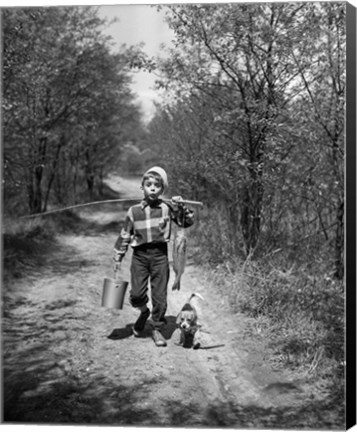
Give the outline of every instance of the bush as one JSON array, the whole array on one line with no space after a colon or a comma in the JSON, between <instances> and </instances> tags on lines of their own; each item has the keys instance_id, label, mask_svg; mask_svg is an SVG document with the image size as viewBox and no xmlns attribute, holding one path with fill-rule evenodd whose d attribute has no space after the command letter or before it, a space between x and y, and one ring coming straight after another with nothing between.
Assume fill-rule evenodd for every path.
<instances>
[{"instance_id":1,"label":"bush","mask_svg":"<svg viewBox=\"0 0 357 432\"><path fill-rule=\"evenodd\" d=\"M196 258L196 263L209 263L214 266L231 260L232 256L239 254L239 244L243 256L243 244L240 244L239 239L237 239L237 232L232 233L231 227L227 221L222 215L219 208L209 209L200 210L199 221L200 222L195 224L193 230L195 238L195 242L200 248L199 253Z\"/></svg>"},{"instance_id":2,"label":"bush","mask_svg":"<svg viewBox=\"0 0 357 432\"><path fill-rule=\"evenodd\" d=\"M255 319L259 332L269 344L275 358L282 365L300 369L312 373L324 371L331 376L339 370L344 360L344 291L343 282L333 279L330 274L329 247L315 248L313 243L293 248L289 245L281 243L280 248L265 256L260 252L246 259L234 252L234 241L239 244L239 234L231 231L218 212L214 210L209 213L201 212L202 219L194 232L196 242L199 247L199 263L209 263L213 267L212 278L223 296L227 298L233 311L243 313Z\"/></svg>"}]
</instances>

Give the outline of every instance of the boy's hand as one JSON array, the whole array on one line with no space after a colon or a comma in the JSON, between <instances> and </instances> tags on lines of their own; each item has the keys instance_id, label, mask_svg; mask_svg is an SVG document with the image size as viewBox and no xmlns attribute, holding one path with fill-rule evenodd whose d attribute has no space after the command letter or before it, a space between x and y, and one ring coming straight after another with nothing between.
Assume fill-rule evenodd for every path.
<instances>
[{"instance_id":1,"label":"boy's hand","mask_svg":"<svg viewBox=\"0 0 357 432\"><path fill-rule=\"evenodd\" d=\"M113 259L114 263L113 266L114 272L118 272L119 271L121 267L122 255L117 252L118 251L114 250L113 255Z\"/></svg>"},{"instance_id":2,"label":"boy's hand","mask_svg":"<svg viewBox=\"0 0 357 432\"><path fill-rule=\"evenodd\" d=\"M172 203L179 206L183 206L182 200L183 202L183 200L181 196L176 196L171 198Z\"/></svg>"},{"instance_id":3,"label":"boy's hand","mask_svg":"<svg viewBox=\"0 0 357 432\"><path fill-rule=\"evenodd\" d=\"M114 273L116 273L120 271L121 267L121 262L119 261L116 262L115 260L114 263L113 267Z\"/></svg>"}]
</instances>

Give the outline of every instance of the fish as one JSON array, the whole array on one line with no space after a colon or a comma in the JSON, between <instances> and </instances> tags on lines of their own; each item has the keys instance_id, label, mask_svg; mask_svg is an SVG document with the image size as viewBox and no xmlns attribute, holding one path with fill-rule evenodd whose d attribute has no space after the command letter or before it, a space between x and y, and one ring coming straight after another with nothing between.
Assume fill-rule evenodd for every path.
<instances>
[{"instance_id":1,"label":"fish","mask_svg":"<svg viewBox=\"0 0 357 432\"><path fill-rule=\"evenodd\" d=\"M181 277L184 272L186 263L187 251L187 239L183 228L177 228L174 239L173 248L172 255L173 253L173 269L176 275L173 286L172 285L172 290L180 290L180 283Z\"/></svg>"}]
</instances>

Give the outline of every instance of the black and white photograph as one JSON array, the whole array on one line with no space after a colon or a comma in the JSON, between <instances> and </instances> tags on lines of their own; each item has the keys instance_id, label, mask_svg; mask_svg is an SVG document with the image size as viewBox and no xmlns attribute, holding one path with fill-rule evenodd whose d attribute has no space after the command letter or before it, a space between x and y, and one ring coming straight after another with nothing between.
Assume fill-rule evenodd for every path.
<instances>
[{"instance_id":1,"label":"black and white photograph","mask_svg":"<svg viewBox=\"0 0 357 432\"><path fill-rule=\"evenodd\" d=\"M235 2L131 3L1 4L1 218L2 222L1 277L1 425L5 426L76 426L138 428L343 431L356 425L356 4L340 1Z\"/></svg>"}]
</instances>

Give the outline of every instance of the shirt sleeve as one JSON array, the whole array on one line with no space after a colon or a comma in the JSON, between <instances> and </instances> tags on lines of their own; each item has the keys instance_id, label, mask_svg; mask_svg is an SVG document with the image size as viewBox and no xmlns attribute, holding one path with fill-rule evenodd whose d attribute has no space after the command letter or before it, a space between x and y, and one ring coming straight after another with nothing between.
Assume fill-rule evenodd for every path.
<instances>
[{"instance_id":1,"label":"shirt sleeve","mask_svg":"<svg viewBox=\"0 0 357 432\"><path fill-rule=\"evenodd\" d=\"M132 237L133 235L133 226L134 228L132 213L130 208L129 210L124 221L124 225L121 230L119 237L118 237L114 246L114 252L119 255L123 258L125 254L126 253Z\"/></svg>"}]
</instances>

